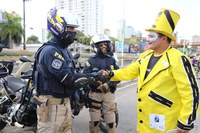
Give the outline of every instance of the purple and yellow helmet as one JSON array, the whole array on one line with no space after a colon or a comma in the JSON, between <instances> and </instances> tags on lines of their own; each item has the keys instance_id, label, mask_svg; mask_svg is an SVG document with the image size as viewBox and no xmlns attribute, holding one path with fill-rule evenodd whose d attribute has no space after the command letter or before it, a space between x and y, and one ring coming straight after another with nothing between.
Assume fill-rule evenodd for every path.
<instances>
[{"instance_id":1,"label":"purple and yellow helmet","mask_svg":"<svg viewBox=\"0 0 200 133\"><path fill-rule=\"evenodd\" d=\"M73 27L75 28L79 27L79 23L77 18L74 14L70 13L66 10L62 9L56 10L58 9L52 9L48 12L47 23L47 28L50 33L57 37L61 38L65 38L66 34L66 29L69 25L69 27Z\"/></svg>"}]
</instances>

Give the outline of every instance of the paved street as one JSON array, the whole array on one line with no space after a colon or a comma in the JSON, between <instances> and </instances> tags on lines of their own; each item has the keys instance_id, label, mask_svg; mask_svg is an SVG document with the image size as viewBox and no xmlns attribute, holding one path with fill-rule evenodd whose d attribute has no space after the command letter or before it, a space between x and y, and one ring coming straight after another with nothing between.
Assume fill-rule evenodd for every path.
<instances>
[{"instance_id":1,"label":"paved street","mask_svg":"<svg viewBox=\"0 0 200 133\"><path fill-rule=\"evenodd\" d=\"M120 118L119 119L119 124L117 129L117 133L137 133L136 128L136 123L137 119L136 114L136 87L137 89L136 83L133 83L126 85L126 87L117 90L116 95L115 95L119 113ZM73 123L73 133L89 133L89 129L88 124L89 118L88 109L83 109L80 114L76 117L74 118ZM33 133L33 131L30 131L30 128L20 129L21 128L7 126L4 130L0 131L0 133ZM198 116L198 118L195 122L195 128L189 132L192 133L200 133L200 116ZM200 85L200 79L198 82L199 82ZM103 132L98 132L101 133Z\"/></svg>"},{"instance_id":2,"label":"paved street","mask_svg":"<svg viewBox=\"0 0 200 133\"><path fill-rule=\"evenodd\" d=\"M198 118L195 122L195 128L189 132L192 133L200 133L200 116L198 116Z\"/></svg>"}]
</instances>

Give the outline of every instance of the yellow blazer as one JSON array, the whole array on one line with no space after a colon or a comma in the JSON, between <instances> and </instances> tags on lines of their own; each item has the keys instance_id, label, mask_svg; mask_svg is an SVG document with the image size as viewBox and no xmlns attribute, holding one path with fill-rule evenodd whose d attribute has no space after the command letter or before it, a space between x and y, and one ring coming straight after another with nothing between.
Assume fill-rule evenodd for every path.
<instances>
[{"instance_id":1,"label":"yellow blazer","mask_svg":"<svg viewBox=\"0 0 200 133\"><path fill-rule=\"evenodd\" d=\"M149 74L144 80L144 78L147 68L148 63L153 53L152 49L141 54L138 60L129 65L125 68L118 69L113 71L114 75L111 79L112 81L127 80L138 78L137 103L137 129L139 133L163 133L174 129L178 126L182 129L189 130L193 128L193 123L196 118L198 106L199 98L199 92L197 82L194 73L193 69L187 56L182 53L174 48L169 47L163 54Z\"/></svg>"}]
</instances>

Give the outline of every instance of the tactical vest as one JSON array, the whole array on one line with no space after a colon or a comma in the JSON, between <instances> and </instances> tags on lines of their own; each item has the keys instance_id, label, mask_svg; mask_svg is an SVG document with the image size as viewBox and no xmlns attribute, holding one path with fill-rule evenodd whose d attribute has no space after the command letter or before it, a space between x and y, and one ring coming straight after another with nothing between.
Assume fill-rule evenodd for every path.
<instances>
[{"instance_id":1,"label":"tactical vest","mask_svg":"<svg viewBox=\"0 0 200 133\"><path fill-rule=\"evenodd\" d=\"M69 61L72 63L69 63L74 65L69 66L68 66L73 74L75 73L74 64L72 62L73 62L73 57L69 51L65 49L62 49L56 46L56 44L53 44L48 42L41 46L36 53L35 58L34 69L33 74L34 84L37 91L38 95L51 95L58 98L68 97L73 93L73 89L71 86L67 86L61 83L61 81L58 81L55 77L50 74L42 63L39 63L39 57L41 54L42 49L44 49L44 47L55 47L57 48L59 53L63 56L64 60Z\"/></svg>"},{"instance_id":2,"label":"tactical vest","mask_svg":"<svg viewBox=\"0 0 200 133\"><path fill-rule=\"evenodd\" d=\"M90 64L93 70L89 73L95 72L99 72L98 71L103 69L104 70L110 70L117 69L119 68L114 68L116 63L115 59L112 57L108 55L105 55L105 57L100 57L96 55L96 56L90 58ZM90 87L93 92L102 92L96 88L100 85L96 84L91 84ZM111 82L114 84L111 87L110 85L110 90L113 94L115 92L117 85L118 82L117 81L115 85L115 82Z\"/></svg>"}]
</instances>

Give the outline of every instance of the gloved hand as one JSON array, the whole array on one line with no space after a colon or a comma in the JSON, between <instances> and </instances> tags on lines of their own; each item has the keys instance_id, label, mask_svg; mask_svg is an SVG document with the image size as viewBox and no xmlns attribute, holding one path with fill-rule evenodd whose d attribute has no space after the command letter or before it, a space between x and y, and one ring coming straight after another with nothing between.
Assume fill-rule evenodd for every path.
<instances>
[{"instance_id":1,"label":"gloved hand","mask_svg":"<svg viewBox=\"0 0 200 133\"><path fill-rule=\"evenodd\" d=\"M102 80L101 82L102 78L101 76L100 78L97 72L93 72L91 73L87 73L88 78L89 77L93 77L95 80L95 82L90 82L90 84L97 83L98 84L102 84ZM106 82L107 79L108 78L104 79Z\"/></svg>"},{"instance_id":2,"label":"gloved hand","mask_svg":"<svg viewBox=\"0 0 200 133\"><path fill-rule=\"evenodd\" d=\"M114 74L112 71L108 71L107 69L107 71L103 70L99 70L101 71L98 71L98 79L104 83L110 80L111 77L115 75Z\"/></svg>"},{"instance_id":3,"label":"gloved hand","mask_svg":"<svg viewBox=\"0 0 200 133\"><path fill-rule=\"evenodd\" d=\"M108 88L110 88L108 84L109 83L104 83L97 88L98 89L102 91L100 92L107 93L110 89Z\"/></svg>"},{"instance_id":4,"label":"gloved hand","mask_svg":"<svg viewBox=\"0 0 200 133\"><path fill-rule=\"evenodd\" d=\"M72 114L75 116L77 116L80 112L82 108L79 102L77 101L72 101L71 104Z\"/></svg>"},{"instance_id":5,"label":"gloved hand","mask_svg":"<svg viewBox=\"0 0 200 133\"><path fill-rule=\"evenodd\" d=\"M94 73L88 73L86 74L88 78L89 80L90 78L89 83L90 84L94 83L97 79L98 75L97 72L92 72Z\"/></svg>"},{"instance_id":6,"label":"gloved hand","mask_svg":"<svg viewBox=\"0 0 200 133\"><path fill-rule=\"evenodd\" d=\"M73 82L73 87L77 89L83 87L84 87L91 83L95 82L95 79L93 77L89 77L88 75L80 73L79 73L77 74L76 74L74 79Z\"/></svg>"}]
</instances>

